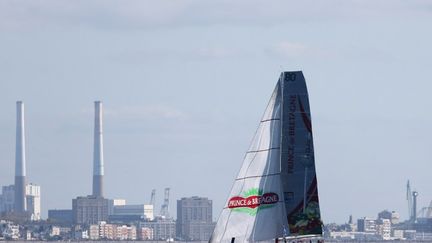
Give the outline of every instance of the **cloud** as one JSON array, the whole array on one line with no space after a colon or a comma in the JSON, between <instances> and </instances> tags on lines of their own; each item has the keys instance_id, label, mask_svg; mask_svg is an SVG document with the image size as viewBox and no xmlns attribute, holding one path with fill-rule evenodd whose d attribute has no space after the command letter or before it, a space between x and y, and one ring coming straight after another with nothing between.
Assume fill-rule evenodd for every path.
<instances>
[{"instance_id":1,"label":"cloud","mask_svg":"<svg viewBox=\"0 0 432 243\"><path fill-rule=\"evenodd\" d=\"M195 26L207 27L211 25L239 25L258 26L275 25L290 22L306 22L347 19L362 16L380 18L386 15L410 15L415 16L419 12L429 13L431 5L421 0L406 1L398 0L387 0L366 2L357 0L307 1L296 2L280 0L275 0L271 2L259 0L220 1L188 0L177 1L165 0L152 1L148 0L132 0L128 1L98 0L91 1L83 0L56 1L50 0L34 0L30 1L16 0L5 0L0 2L0 30L30 30L50 28L56 28L61 29L75 27L81 28L85 27L93 29L113 29L123 30L132 29L149 29L172 28Z\"/></svg>"}]
</instances>

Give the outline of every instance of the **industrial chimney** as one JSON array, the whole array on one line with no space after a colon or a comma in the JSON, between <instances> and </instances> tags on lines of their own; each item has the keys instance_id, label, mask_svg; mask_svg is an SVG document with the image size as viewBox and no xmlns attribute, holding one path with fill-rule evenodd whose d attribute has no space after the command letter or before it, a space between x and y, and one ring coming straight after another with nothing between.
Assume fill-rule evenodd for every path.
<instances>
[{"instance_id":1,"label":"industrial chimney","mask_svg":"<svg viewBox=\"0 0 432 243\"><path fill-rule=\"evenodd\" d=\"M92 195L98 197L103 197L103 178L104 173L103 150L103 134L102 115L103 117L102 108L102 101L95 101L95 117L94 138L94 142L93 177L93 191Z\"/></svg>"},{"instance_id":2,"label":"industrial chimney","mask_svg":"<svg viewBox=\"0 0 432 243\"><path fill-rule=\"evenodd\" d=\"M16 158L15 165L15 183L14 187L15 195L15 211L21 213L26 211L26 198L25 194L26 178L26 169L25 146L25 140L24 117L24 105L22 101L17 101L16 104L17 115L16 132L16 153L15 160Z\"/></svg>"}]
</instances>

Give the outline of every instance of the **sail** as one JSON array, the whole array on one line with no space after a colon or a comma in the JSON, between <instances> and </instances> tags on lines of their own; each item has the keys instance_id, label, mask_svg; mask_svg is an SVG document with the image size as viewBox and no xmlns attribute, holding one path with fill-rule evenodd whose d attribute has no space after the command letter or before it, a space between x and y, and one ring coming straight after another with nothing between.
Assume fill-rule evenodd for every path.
<instances>
[{"instance_id":1,"label":"sail","mask_svg":"<svg viewBox=\"0 0 432 243\"><path fill-rule=\"evenodd\" d=\"M322 235L322 224L320 214L318 195L317 180L315 168L312 127L308 96L306 84L302 72L286 72L281 74L283 90L282 99L282 122L281 145L281 171L282 183L284 190L284 197L289 227L290 235Z\"/></svg>"},{"instance_id":2,"label":"sail","mask_svg":"<svg viewBox=\"0 0 432 243\"><path fill-rule=\"evenodd\" d=\"M263 242L273 242L277 238L282 238L294 235L321 234L321 221L320 221L314 162L309 106L305 82L301 72L286 72L281 75L250 146L245 156L242 166L219 218L212 236L209 242Z\"/></svg>"}]
</instances>

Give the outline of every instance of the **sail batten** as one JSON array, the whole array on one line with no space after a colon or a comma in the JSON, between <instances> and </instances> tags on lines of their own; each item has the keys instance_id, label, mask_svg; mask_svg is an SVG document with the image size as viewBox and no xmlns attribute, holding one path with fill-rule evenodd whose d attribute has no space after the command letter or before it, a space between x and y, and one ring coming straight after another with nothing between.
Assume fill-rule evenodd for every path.
<instances>
[{"instance_id":1,"label":"sail batten","mask_svg":"<svg viewBox=\"0 0 432 243\"><path fill-rule=\"evenodd\" d=\"M290 236L321 235L321 222L319 212L317 184L314 161L312 134L312 128L307 90L303 76L301 72L286 72L281 75L250 145L245 155L244 160L216 226L210 242L230 242L233 238L237 242L273 242L277 239Z\"/></svg>"}]
</instances>

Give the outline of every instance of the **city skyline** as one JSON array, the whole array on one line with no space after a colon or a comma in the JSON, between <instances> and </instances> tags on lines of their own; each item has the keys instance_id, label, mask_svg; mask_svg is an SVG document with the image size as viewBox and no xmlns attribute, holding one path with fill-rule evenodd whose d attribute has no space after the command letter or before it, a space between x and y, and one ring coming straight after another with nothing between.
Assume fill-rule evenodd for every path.
<instances>
[{"instance_id":1,"label":"city skyline","mask_svg":"<svg viewBox=\"0 0 432 243\"><path fill-rule=\"evenodd\" d=\"M400 212L402 218L407 218L407 204L405 198L405 185L408 178L419 193L419 207L427 206L432 198L432 193L429 189L431 156L429 152L432 116L427 111L431 105L429 73L432 35L427 31L431 18L431 4L423 1L383 1L378 2L334 1L328 3L275 1L273 6L258 1L231 3L224 1L217 3L190 1L179 3L160 1L151 4L137 2L121 4L105 0L103 10L93 3L78 1L72 3L4 1L0 2L0 112L0 185L13 184L15 153L15 102L22 99L26 105L27 178L41 186L43 218L48 209L71 207L71 198L92 193L93 114L92 102L101 99L104 103L105 194L107 198L124 198L133 203L149 202L152 188L157 188L158 209L161 203L163 188L172 187L172 199L196 195L212 198L215 218L226 201L228 193L279 73L283 70L303 70L308 83L311 105L322 216L324 222L345 222L349 214L365 216L386 208Z\"/></svg>"},{"instance_id":2,"label":"city skyline","mask_svg":"<svg viewBox=\"0 0 432 243\"><path fill-rule=\"evenodd\" d=\"M92 165L94 170L92 171L93 177L99 173L99 174L104 175L103 164L103 152L100 151L101 147L103 147L102 130L102 101L94 101L95 110L94 127L94 146L93 144L94 156ZM17 130L22 128L24 122L23 118L25 114L23 110L24 102L22 101L17 101ZM19 151L20 156L25 158L25 143L16 148L17 152ZM87 195L94 195L95 185L95 179L93 178L93 192ZM22 142L18 138L22 135L22 131L19 137L17 132L17 144ZM172 212L176 209L171 205L171 210L170 214L174 215ZM384 208L381 210L393 210L394 209L388 208ZM162 206L162 200L161 198L160 203L156 204ZM423 205L418 205L420 211ZM114 197L111 199L116 199L121 197ZM158 208L154 208L155 212L157 212ZM21 146L24 147L24 150L21 149ZM192 195L196 196L195 194L191 194L191 197L193 197ZM141 203L145 203L148 201L143 201ZM348 216L352 217L353 213ZM24 156L20 154L24 152ZM48 207L45 211L49 211ZM429 205L424 205L425 208ZM42 214L47 216L47 213ZM102 163L98 161L101 159ZM184 197L182 195L179 199ZM337 222L340 223L346 223L344 222ZM371 215L367 215L368 218ZM332 221L327 223L333 223ZM0 185L1 186L7 186L5 185ZM126 199L126 197L121 199ZM26 174L26 171L23 172ZM408 220L408 218L405 219Z\"/></svg>"}]
</instances>

